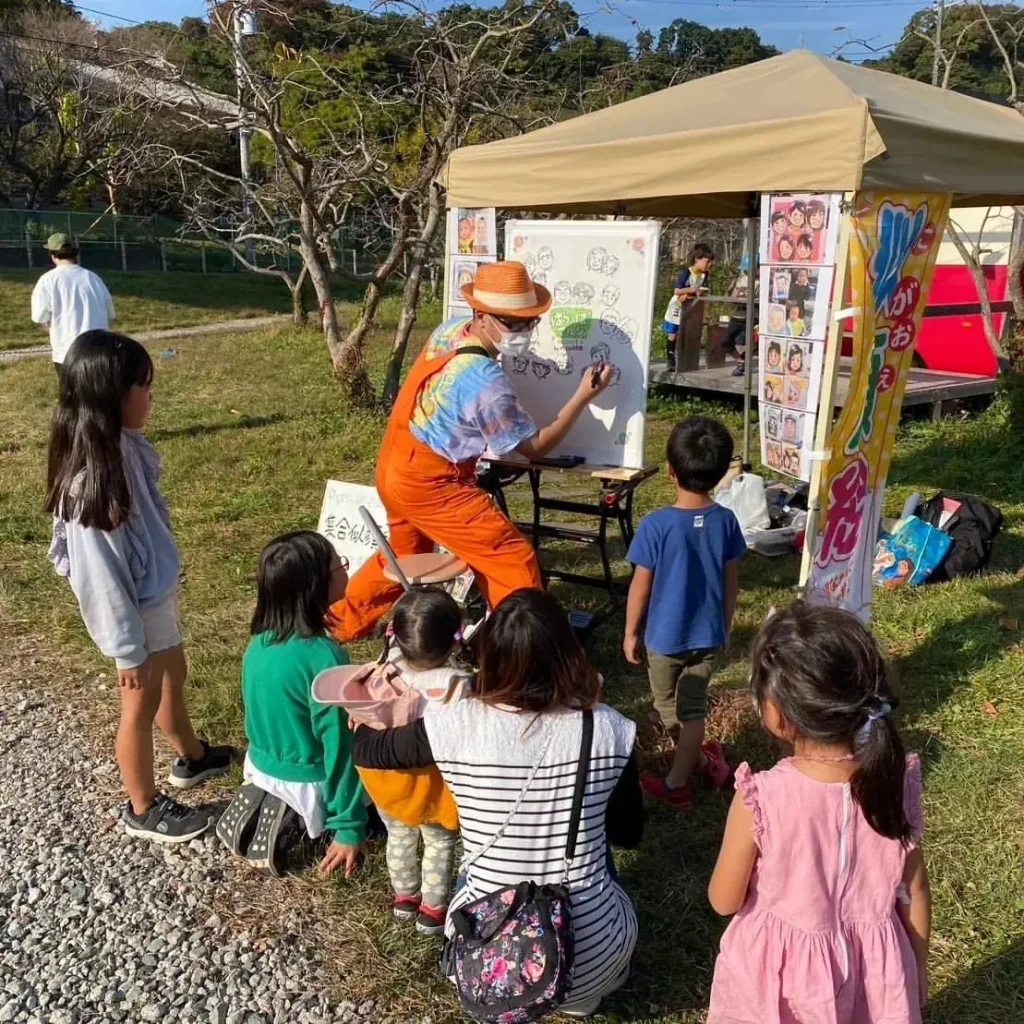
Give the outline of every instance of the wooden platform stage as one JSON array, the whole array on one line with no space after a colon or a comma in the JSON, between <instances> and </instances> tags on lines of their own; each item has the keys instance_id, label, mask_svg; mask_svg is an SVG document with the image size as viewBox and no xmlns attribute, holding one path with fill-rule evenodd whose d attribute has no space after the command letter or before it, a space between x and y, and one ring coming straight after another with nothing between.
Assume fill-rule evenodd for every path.
<instances>
[{"instance_id":1,"label":"wooden platform stage","mask_svg":"<svg viewBox=\"0 0 1024 1024\"><path fill-rule=\"evenodd\" d=\"M912 368L903 401L903 406L931 405L933 418L937 418L942 414L942 402L995 393L995 378L968 374ZM743 397L744 377L732 375L735 363L730 362L723 366L684 372L668 373L664 361L651 364L649 384L674 387L697 393L707 399L714 393ZM837 409L845 403L850 377L850 360L843 359L840 368L835 404ZM758 376L755 368L752 379L751 394L756 398L758 394Z\"/></svg>"}]
</instances>

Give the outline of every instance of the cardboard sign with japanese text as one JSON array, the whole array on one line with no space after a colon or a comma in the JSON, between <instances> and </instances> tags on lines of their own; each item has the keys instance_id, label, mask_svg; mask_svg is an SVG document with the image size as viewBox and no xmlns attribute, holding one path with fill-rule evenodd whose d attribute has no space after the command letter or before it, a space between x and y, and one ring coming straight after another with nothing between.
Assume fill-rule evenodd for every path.
<instances>
[{"instance_id":1,"label":"cardboard sign with japanese text","mask_svg":"<svg viewBox=\"0 0 1024 1024\"><path fill-rule=\"evenodd\" d=\"M328 480L321 510L317 531L331 541L338 555L348 559L350 572L354 572L376 552L378 547L376 540L359 513L359 506L365 506L379 526L384 535L388 538L387 514L375 487Z\"/></svg>"},{"instance_id":2,"label":"cardboard sign with japanese text","mask_svg":"<svg viewBox=\"0 0 1024 1024\"><path fill-rule=\"evenodd\" d=\"M901 407L918 331L937 254L949 213L949 195L863 192L855 197L850 245L850 286L852 306L860 311L855 316L853 361L848 397L830 439L831 456L822 479L821 509L807 592L808 600L843 607L868 620L872 595L872 565L888 470L892 459Z\"/></svg>"}]
</instances>

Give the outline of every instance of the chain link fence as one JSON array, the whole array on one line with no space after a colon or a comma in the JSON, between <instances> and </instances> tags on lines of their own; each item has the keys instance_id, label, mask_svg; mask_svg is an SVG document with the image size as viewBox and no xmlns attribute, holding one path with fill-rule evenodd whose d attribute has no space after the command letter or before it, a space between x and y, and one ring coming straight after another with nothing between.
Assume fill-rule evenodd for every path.
<instances>
[{"instance_id":1,"label":"chain link fence","mask_svg":"<svg viewBox=\"0 0 1024 1024\"><path fill-rule=\"evenodd\" d=\"M110 212L0 209L0 268L29 268L48 269L51 265L44 243L51 234L63 232L75 237L79 243L81 264L95 270L218 273L247 272L232 251L199 238L182 237L182 225L172 218L156 215L146 217L120 215ZM247 257L254 265L267 269L277 268L296 273L301 269L300 256L291 252L283 253L257 246ZM371 261L360 251L348 248L341 253L346 268L361 274L373 269Z\"/></svg>"}]
</instances>

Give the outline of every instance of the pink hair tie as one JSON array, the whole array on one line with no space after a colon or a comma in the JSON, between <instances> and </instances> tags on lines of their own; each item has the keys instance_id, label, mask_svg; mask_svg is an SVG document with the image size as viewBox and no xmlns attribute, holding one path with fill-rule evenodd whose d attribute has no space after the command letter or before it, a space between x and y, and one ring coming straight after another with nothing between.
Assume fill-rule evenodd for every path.
<instances>
[{"instance_id":1,"label":"pink hair tie","mask_svg":"<svg viewBox=\"0 0 1024 1024\"><path fill-rule=\"evenodd\" d=\"M463 631L461 625L456 631L454 635L454 639L457 643L463 640Z\"/></svg>"}]
</instances>

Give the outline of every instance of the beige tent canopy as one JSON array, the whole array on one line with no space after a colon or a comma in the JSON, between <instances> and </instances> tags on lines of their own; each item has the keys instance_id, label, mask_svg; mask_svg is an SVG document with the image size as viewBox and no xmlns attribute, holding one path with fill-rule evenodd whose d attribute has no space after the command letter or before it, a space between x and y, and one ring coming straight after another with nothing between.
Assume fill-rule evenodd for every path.
<instances>
[{"instance_id":1,"label":"beige tent canopy","mask_svg":"<svg viewBox=\"0 0 1024 1024\"><path fill-rule=\"evenodd\" d=\"M841 191L876 188L953 193L958 206L1024 203L1024 118L1012 109L800 50L686 83L518 136L484 145L464 147L452 154L445 175L448 205L573 213L614 213L638 216L747 216L754 193L777 191Z\"/></svg>"}]
</instances>

